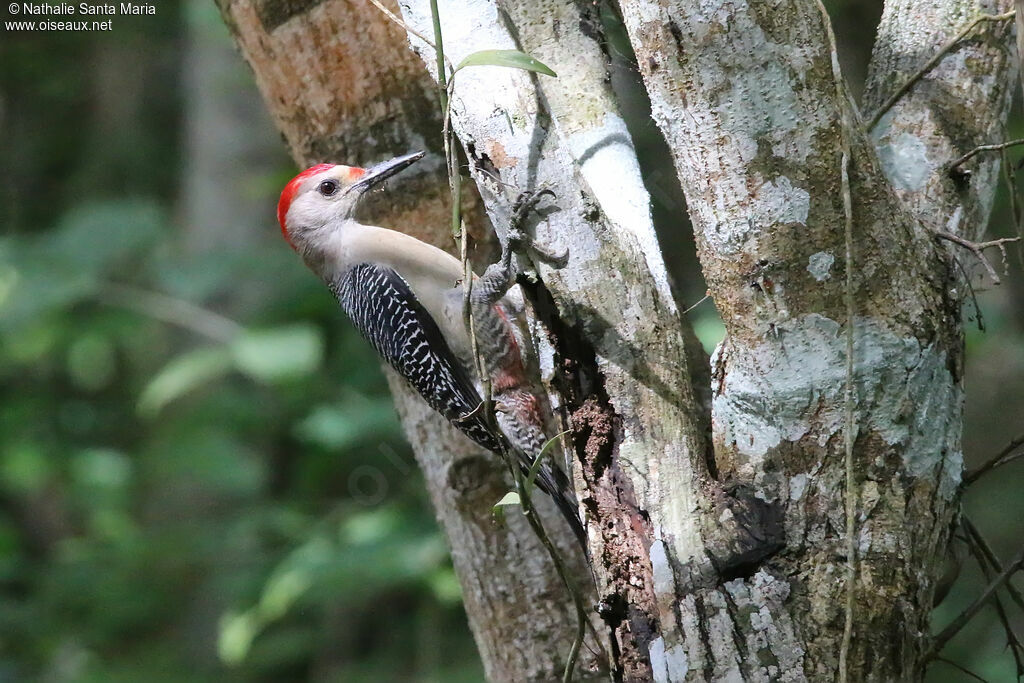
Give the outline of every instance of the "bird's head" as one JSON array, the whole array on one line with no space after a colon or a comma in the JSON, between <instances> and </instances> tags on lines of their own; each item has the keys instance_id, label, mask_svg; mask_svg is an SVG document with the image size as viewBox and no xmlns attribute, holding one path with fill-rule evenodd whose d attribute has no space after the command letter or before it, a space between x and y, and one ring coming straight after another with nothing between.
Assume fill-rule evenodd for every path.
<instances>
[{"instance_id":1,"label":"bird's head","mask_svg":"<svg viewBox=\"0 0 1024 683\"><path fill-rule=\"evenodd\" d=\"M278 205L278 218L283 235L293 249L299 250L319 233L343 225L345 221L352 218L361 197L368 191L423 157L424 153L420 151L383 162L370 168L363 168L329 164L318 164L303 171L293 178L282 191Z\"/></svg>"}]
</instances>

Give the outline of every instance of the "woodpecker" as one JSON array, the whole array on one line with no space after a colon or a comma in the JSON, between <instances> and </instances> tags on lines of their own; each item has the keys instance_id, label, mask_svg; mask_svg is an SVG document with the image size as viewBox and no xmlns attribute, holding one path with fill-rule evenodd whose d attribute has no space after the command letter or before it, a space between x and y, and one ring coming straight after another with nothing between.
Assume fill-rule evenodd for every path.
<instances>
[{"instance_id":1,"label":"woodpecker","mask_svg":"<svg viewBox=\"0 0 1024 683\"><path fill-rule=\"evenodd\" d=\"M516 277L511 258L514 249L522 247L526 237L515 226L498 262L489 266L482 277L474 276L471 300L478 351L491 384L498 426L492 426L481 407L480 383L464 314L463 266L459 260L440 249L398 231L359 223L354 216L360 200L372 189L424 156L421 151L365 168L320 163L301 172L284 187L278 205L278 220L285 239L312 271L324 281L362 336L431 406L475 442L494 453L510 452L527 473L546 442L538 402L527 384L521 340L513 321L513 309L506 296ZM538 487L553 499L585 549L585 533L569 481L559 467L543 464L535 477Z\"/></svg>"}]
</instances>

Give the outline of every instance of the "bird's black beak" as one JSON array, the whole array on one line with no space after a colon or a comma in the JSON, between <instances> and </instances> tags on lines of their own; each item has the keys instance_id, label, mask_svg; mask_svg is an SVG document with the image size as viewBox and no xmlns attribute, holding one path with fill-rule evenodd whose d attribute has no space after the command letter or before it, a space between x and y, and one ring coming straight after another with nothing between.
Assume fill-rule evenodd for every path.
<instances>
[{"instance_id":1,"label":"bird's black beak","mask_svg":"<svg viewBox=\"0 0 1024 683\"><path fill-rule=\"evenodd\" d=\"M368 191L390 177L400 172L423 157L425 153L421 151L395 158L376 165L367 170L364 176L350 186L350 189L362 192Z\"/></svg>"}]
</instances>

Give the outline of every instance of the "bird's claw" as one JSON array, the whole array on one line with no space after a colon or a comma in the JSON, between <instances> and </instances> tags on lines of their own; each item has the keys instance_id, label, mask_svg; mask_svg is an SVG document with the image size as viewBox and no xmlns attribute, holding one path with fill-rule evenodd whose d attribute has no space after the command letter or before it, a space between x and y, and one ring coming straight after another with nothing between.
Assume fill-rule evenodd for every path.
<instances>
[{"instance_id":1,"label":"bird's claw","mask_svg":"<svg viewBox=\"0 0 1024 683\"><path fill-rule=\"evenodd\" d=\"M513 204L512 211L513 215L507 235L508 248L514 253L522 254L530 251L540 260L556 268L563 268L568 261L568 250L557 253L548 247L537 243L530 238L522 228L528 216L546 196L555 197L555 193L550 188L544 187L538 190L527 191L520 194Z\"/></svg>"}]
</instances>

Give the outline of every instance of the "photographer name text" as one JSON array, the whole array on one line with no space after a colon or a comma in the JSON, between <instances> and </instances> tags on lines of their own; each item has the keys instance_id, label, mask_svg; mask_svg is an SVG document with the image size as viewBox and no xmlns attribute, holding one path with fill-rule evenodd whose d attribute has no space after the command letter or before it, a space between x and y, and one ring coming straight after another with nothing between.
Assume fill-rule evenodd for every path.
<instances>
[{"instance_id":1,"label":"photographer name text","mask_svg":"<svg viewBox=\"0 0 1024 683\"><path fill-rule=\"evenodd\" d=\"M68 16L76 15L95 16L99 15L108 16L150 15L156 15L156 5L152 4L125 2L117 4L91 4L83 2L77 5L66 3L55 4L31 3L21 3L21 14L26 15ZM16 6L12 3L11 10Z\"/></svg>"}]
</instances>

